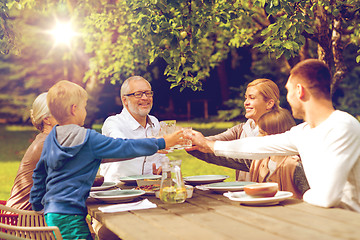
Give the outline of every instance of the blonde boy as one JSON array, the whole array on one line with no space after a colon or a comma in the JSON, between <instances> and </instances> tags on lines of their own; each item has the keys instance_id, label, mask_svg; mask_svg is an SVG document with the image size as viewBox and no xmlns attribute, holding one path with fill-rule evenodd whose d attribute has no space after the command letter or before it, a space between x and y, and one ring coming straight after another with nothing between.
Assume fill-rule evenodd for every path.
<instances>
[{"instance_id":1,"label":"blonde boy","mask_svg":"<svg viewBox=\"0 0 360 240\"><path fill-rule=\"evenodd\" d=\"M68 81L64 80L55 84L48 92L47 100L50 111L59 124L54 127L46 139L40 159L34 171L33 178L34 183L30 195L30 202L34 210L39 211L44 210L45 220L49 226L58 226L64 239L92 239L85 219L87 212L85 203L102 159L131 158L147 155L151 155L164 148L172 146L180 142L183 135L181 131L158 139L115 139L104 136L93 130L82 127L86 117L87 92L78 85Z\"/></svg>"}]
</instances>

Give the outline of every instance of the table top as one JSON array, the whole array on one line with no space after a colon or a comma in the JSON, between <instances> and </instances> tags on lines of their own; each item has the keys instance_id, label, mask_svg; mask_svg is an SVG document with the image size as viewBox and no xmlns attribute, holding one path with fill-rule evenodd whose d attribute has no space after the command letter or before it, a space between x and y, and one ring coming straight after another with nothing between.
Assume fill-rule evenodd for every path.
<instances>
[{"instance_id":1,"label":"table top","mask_svg":"<svg viewBox=\"0 0 360 240\"><path fill-rule=\"evenodd\" d=\"M93 201L87 203L88 213L124 240L133 239L167 239L217 239L273 239L313 239L329 240L336 239L360 239L360 214L355 212L336 208L327 209L310 205L300 200L288 199L273 206L245 206L236 201L232 201L222 195L209 191L204 191L196 189L192 198L181 204L165 204L155 197L145 195L139 198L147 198L152 202L157 204L157 208L114 213L102 213L97 207L109 205L109 204Z\"/></svg>"}]
</instances>

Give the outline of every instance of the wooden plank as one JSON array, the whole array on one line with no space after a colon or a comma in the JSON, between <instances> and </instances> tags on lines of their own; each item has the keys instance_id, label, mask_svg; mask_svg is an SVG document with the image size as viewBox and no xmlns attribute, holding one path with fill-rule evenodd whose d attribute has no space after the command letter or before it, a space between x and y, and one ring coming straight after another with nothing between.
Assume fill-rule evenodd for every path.
<instances>
[{"instance_id":1,"label":"wooden plank","mask_svg":"<svg viewBox=\"0 0 360 240\"><path fill-rule=\"evenodd\" d=\"M263 240L264 238L277 239L286 239L279 236L274 235L268 232L260 231L255 227L247 224L242 223L231 217L223 215L206 208L200 207L196 205L185 202L180 207L172 205L166 205L160 206L167 208L167 210L176 215L178 215L191 222L195 225L203 226L205 228L211 229L215 232L219 234L224 239L228 239L235 238L240 236L246 239L256 239Z\"/></svg>"},{"instance_id":2,"label":"wooden plank","mask_svg":"<svg viewBox=\"0 0 360 240\"><path fill-rule=\"evenodd\" d=\"M262 208L246 207L243 208L248 208L255 212L260 213L264 215L271 216L277 219L281 220L286 221L291 224L301 226L305 228L311 229L327 235L343 239L358 239L360 235L359 228L352 225L346 223L342 223L331 218L321 216L302 211L299 209L290 208L285 206L283 207L266 207ZM328 209L322 209L325 211Z\"/></svg>"},{"instance_id":3,"label":"wooden plank","mask_svg":"<svg viewBox=\"0 0 360 240\"><path fill-rule=\"evenodd\" d=\"M306 212L312 214L329 218L335 221L341 222L342 224L345 223L359 227L360 227L360 214L356 212L344 209L336 208L325 208L314 206L304 202L303 202L299 204L290 205L287 207L291 208Z\"/></svg>"},{"instance_id":4,"label":"wooden plank","mask_svg":"<svg viewBox=\"0 0 360 240\"><path fill-rule=\"evenodd\" d=\"M253 207L255 206L249 207L243 206L236 202L228 200L228 199L220 195L211 194L205 193L207 194L199 194L203 196L201 197L188 200L194 204L204 207L213 209L220 214L223 214L235 218L239 221L246 223L252 226L256 226L257 228L267 232L278 235L287 239L294 239L298 240L307 239L342 239L341 237L329 235L328 233L320 232L318 230L291 223L286 219L281 219L276 216L280 214L278 210L286 208L281 206ZM207 200L203 199L207 196Z\"/></svg>"},{"instance_id":5,"label":"wooden plank","mask_svg":"<svg viewBox=\"0 0 360 240\"><path fill-rule=\"evenodd\" d=\"M100 205L88 205L89 213L115 233L123 239L169 239L170 236L173 239L187 239L198 238L202 239L205 238L210 240L227 239L227 238L206 226L200 226L192 221L188 221L179 215L171 213L164 208L160 207L153 209L139 210L130 212L114 213L102 213L96 208ZM167 204L171 207L176 207L183 210L188 213L190 213L188 208L184 208L183 204ZM155 198L150 200L156 202Z\"/></svg>"},{"instance_id":6,"label":"wooden plank","mask_svg":"<svg viewBox=\"0 0 360 240\"><path fill-rule=\"evenodd\" d=\"M146 198L157 204L158 208L119 213L104 214L98 211L97 207L104 204L88 204L89 213L107 226L111 230L123 239L182 239L231 239L240 237L246 239L292 239L296 240L309 239L321 240L356 239L360 236L360 214L340 209L325 209L309 205L298 200L287 200L276 206L259 207L241 205L237 202L232 201L219 194L196 190L192 198L181 204L165 204L152 196Z\"/></svg>"},{"instance_id":7,"label":"wooden plank","mask_svg":"<svg viewBox=\"0 0 360 240\"><path fill-rule=\"evenodd\" d=\"M158 207L155 211L134 211L134 214L145 220L147 222L152 222L158 224L158 229L154 231L165 231L171 233L172 236L175 236L174 239L208 239L212 240L223 239L229 239L222 234L221 234L206 226L199 224L190 217L190 221L187 217L183 217L182 214L176 214L162 207ZM175 204L179 206L184 204ZM196 215L200 213L197 212Z\"/></svg>"}]
</instances>

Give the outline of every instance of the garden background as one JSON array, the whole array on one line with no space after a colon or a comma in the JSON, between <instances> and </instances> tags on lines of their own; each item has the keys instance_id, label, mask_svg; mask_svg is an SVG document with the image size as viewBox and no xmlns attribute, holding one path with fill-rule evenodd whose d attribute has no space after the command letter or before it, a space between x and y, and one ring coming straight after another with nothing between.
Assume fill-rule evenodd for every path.
<instances>
[{"instance_id":1,"label":"garden background","mask_svg":"<svg viewBox=\"0 0 360 240\"><path fill-rule=\"evenodd\" d=\"M12 185L18 169L19 164L27 148L33 140L38 132L35 128L28 126L22 126L16 125L10 126L0 125L0 199L4 200L8 199ZM199 160L186 153L185 150L176 150L166 155L172 160L177 159L182 160L182 170L183 176L202 175L213 174L228 175L229 177L227 181L235 181L235 170L207 163ZM177 125L186 126L191 126L195 129L202 132L206 135L212 135L225 130L236 123L230 122L224 123L212 123L208 124L191 122L181 122ZM100 131L102 125L93 125L94 129Z\"/></svg>"}]
</instances>

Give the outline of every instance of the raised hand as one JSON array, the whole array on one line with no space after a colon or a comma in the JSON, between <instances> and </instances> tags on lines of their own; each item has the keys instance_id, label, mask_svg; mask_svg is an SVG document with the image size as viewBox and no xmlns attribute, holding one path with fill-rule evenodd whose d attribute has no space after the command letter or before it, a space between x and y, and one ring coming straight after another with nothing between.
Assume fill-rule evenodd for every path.
<instances>
[{"instance_id":1,"label":"raised hand","mask_svg":"<svg viewBox=\"0 0 360 240\"><path fill-rule=\"evenodd\" d=\"M163 136L164 139L166 144L166 148L169 148L176 145L182 145L184 142L184 134L182 129L171 134Z\"/></svg>"},{"instance_id":2,"label":"raised hand","mask_svg":"<svg viewBox=\"0 0 360 240\"><path fill-rule=\"evenodd\" d=\"M191 149L192 150L198 150L205 153L213 153L214 151L214 141L211 141L205 138L202 133L194 130L192 132L191 138L193 146ZM190 149L187 149L187 151L190 151Z\"/></svg>"}]
</instances>

